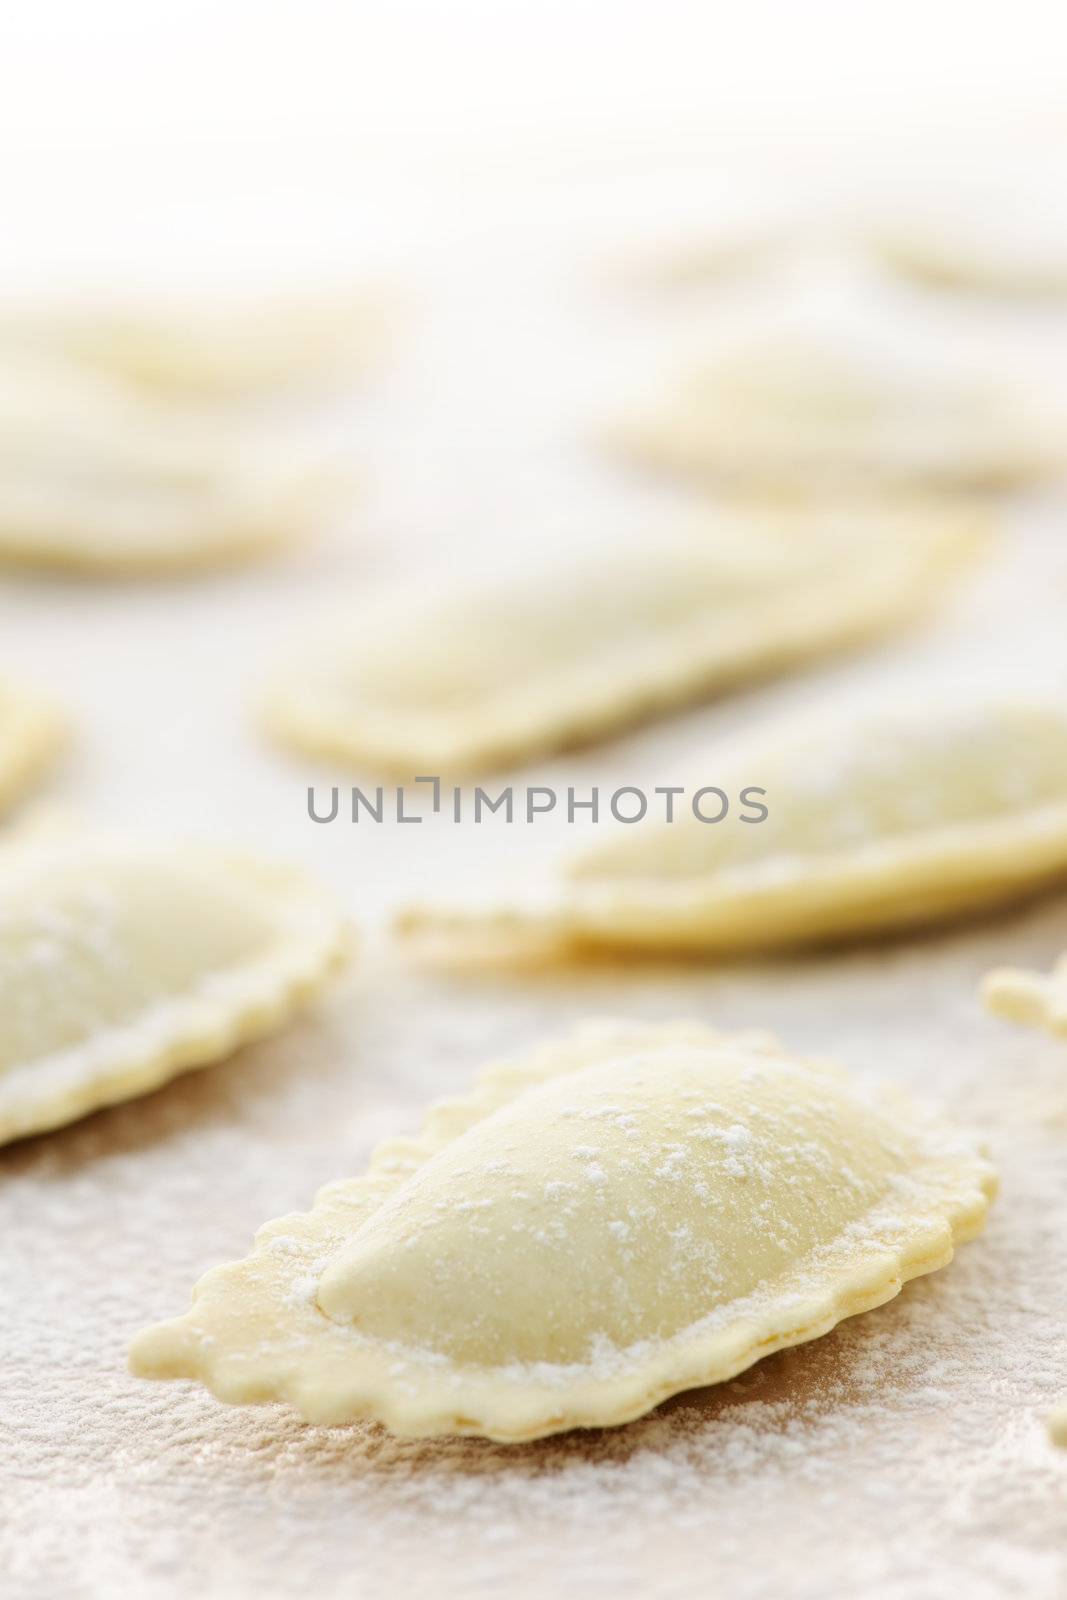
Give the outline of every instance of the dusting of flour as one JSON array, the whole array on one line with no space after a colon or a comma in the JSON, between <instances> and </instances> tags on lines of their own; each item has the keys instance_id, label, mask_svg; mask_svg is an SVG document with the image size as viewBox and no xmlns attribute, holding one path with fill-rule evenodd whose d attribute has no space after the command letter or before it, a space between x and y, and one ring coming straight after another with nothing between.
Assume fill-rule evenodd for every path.
<instances>
[{"instance_id":1,"label":"dusting of flour","mask_svg":"<svg viewBox=\"0 0 1067 1600\"><path fill-rule=\"evenodd\" d=\"M130 1595L146 1600L339 1600L353 1596L727 1597L731 1600L1002 1600L1057 1600L1066 1591L1067 1455L1048 1446L1043 1418L1067 1392L1067 1060L1063 1045L983 1016L976 995L982 973L1007 961L1046 969L1067 940L1067 906L1053 900L958 931L774 965L596 967L517 980L416 978L364 959L353 991L229 1063L0 1155L0 1591L6 1600ZM283 1409L225 1409L192 1385L138 1383L125 1372L126 1344L139 1327L180 1312L203 1269L244 1253L261 1221L307 1206L321 1182L358 1173L378 1139L417 1128L427 1099L464 1093L486 1061L517 1056L592 1012L775 1030L789 1045L942 1099L953 1115L988 1132L1004 1183L987 1231L947 1268L821 1340L771 1358L723 1389L684 1396L623 1429L506 1448L479 1441L397 1442L376 1427L302 1428ZM578 841L581 829L448 828L446 819L375 832L312 827L302 809L306 783L338 776L282 763L246 733L250 665L306 611L391 563L405 574L426 557L499 554L502 529L539 540L562 505L608 532L642 489L610 477L591 499L574 440L593 414L614 410L630 357L603 309L577 296L569 322L536 284L543 195L510 259L456 260L440 313L397 365L387 406L362 410L359 437L383 483L379 534L310 550L281 574L257 571L168 591L13 587L0 592L5 665L67 702L85 732L86 755L60 799L97 808L111 821L214 836L227 831L317 869L364 924L393 902L492 880L496 866ZM1064 507L1052 500L1016 510L988 569L926 629L547 766L532 780L576 785L715 781L711 741L828 694L929 686L949 674L967 688L1066 684ZM675 507L642 501L646 529ZM1044 348L1065 334L1044 322L1032 332ZM484 443L486 405L493 407L494 451ZM662 363L662 328L644 353ZM744 1141L724 1147L743 1165Z\"/></svg>"}]
</instances>

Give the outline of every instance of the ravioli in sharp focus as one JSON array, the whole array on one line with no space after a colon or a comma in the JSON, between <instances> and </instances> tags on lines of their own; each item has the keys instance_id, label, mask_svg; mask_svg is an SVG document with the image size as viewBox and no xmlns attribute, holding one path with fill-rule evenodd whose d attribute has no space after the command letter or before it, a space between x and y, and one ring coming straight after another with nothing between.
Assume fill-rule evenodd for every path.
<instances>
[{"instance_id":1,"label":"ravioli in sharp focus","mask_svg":"<svg viewBox=\"0 0 1067 1600\"><path fill-rule=\"evenodd\" d=\"M363 1177L328 1185L310 1211L262 1227L250 1256L207 1273L186 1315L140 1333L130 1354L134 1372L151 1378L196 1378L227 1403L285 1400L312 1423L379 1420L401 1435L475 1434L516 1442L575 1427L623 1424L680 1390L728 1379L774 1350L820 1336L842 1319L891 1299L907 1279L947 1264L957 1244L981 1231L997 1180L982 1148L897 1091L791 1055L759 1036L724 1036L698 1024L596 1024L483 1075L471 1095L431 1107L421 1135L382 1144Z\"/></svg>"}]
</instances>

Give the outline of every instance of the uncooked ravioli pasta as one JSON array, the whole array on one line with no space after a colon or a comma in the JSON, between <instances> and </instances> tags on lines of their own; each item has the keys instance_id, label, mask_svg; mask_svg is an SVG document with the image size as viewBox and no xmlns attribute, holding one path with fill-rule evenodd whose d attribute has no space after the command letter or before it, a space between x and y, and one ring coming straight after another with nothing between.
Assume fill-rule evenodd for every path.
<instances>
[{"instance_id":1,"label":"uncooked ravioli pasta","mask_svg":"<svg viewBox=\"0 0 1067 1600\"><path fill-rule=\"evenodd\" d=\"M624 276L633 286L666 291L720 286L724 281L759 269L776 256L786 255L802 231L800 218L776 206L732 206L702 226L694 224L687 237L680 235L669 243L665 237L625 261Z\"/></svg>"},{"instance_id":2,"label":"uncooked ravioli pasta","mask_svg":"<svg viewBox=\"0 0 1067 1600\"><path fill-rule=\"evenodd\" d=\"M596 737L641 717L908 621L928 605L982 544L987 520L977 509L925 503L885 508L862 504L729 510L683 532L547 560L532 573L423 601L409 591L384 603L365 600L335 621L325 622L278 668L264 701L267 724L281 740L302 750L400 774L469 772Z\"/></svg>"},{"instance_id":3,"label":"uncooked ravioli pasta","mask_svg":"<svg viewBox=\"0 0 1067 1600\"><path fill-rule=\"evenodd\" d=\"M834 939L850 934L908 927L1011 900L1067 876L1067 713L1057 701L981 697L963 702L931 693L929 700L877 705L832 717L796 717L729 749L704 751L692 763L730 797L745 788L760 788L764 820L745 821L743 807L714 822L701 821L692 807L680 807L674 820L629 825L616 837L561 864L554 880L499 893L491 904L417 905L399 913L398 930L448 955L499 960L592 947L721 953Z\"/></svg>"},{"instance_id":4,"label":"uncooked ravioli pasta","mask_svg":"<svg viewBox=\"0 0 1067 1600\"><path fill-rule=\"evenodd\" d=\"M431 1107L421 1134L382 1144L363 1177L328 1185L307 1214L286 1216L261 1228L250 1256L206 1274L185 1317L145 1330L132 1346L133 1371L150 1377L195 1378L228 1403L286 1400L308 1421L330 1424L373 1417L400 1434L476 1434L518 1442L569 1428L623 1423L680 1390L728 1379L772 1351L817 1337L842 1319L890 1300L907 1280L945 1265L959 1242L980 1232L996 1181L982 1147L895 1091L794 1056L756 1036L724 1036L698 1024L597 1024L484 1074L470 1096Z\"/></svg>"},{"instance_id":5,"label":"uncooked ravioli pasta","mask_svg":"<svg viewBox=\"0 0 1067 1600\"><path fill-rule=\"evenodd\" d=\"M223 563L271 549L306 529L323 507L328 484L322 470L291 451L271 452L266 443L226 419L200 416L132 394L120 385L57 363L7 361L0 376L0 560L102 573L163 570Z\"/></svg>"},{"instance_id":6,"label":"uncooked ravioli pasta","mask_svg":"<svg viewBox=\"0 0 1067 1600\"><path fill-rule=\"evenodd\" d=\"M358 368L376 344L382 318L380 310L367 290L347 290L258 296L174 296L170 300L118 299L20 306L0 322L0 335L20 346L58 352L81 363L160 391L201 396L240 396Z\"/></svg>"},{"instance_id":7,"label":"uncooked ravioli pasta","mask_svg":"<svg viewBox=\"0 0 1067 1600\"><path fill-rule=\"evenodd\" d=\"M1062 469L1067 441L1067 418L1043 399L994 374L931 359L920 362L874 344L821 336L761 337L722 353L682 376L660 407L615 428L613 443L628 454L653 465L744 487L881 485L884 489L917 485L952 489L1005 487Z\"/></svg>"},{"instance_id":8,"label":"uncooked ravioli pasta","mask_svg":"<svg viewBox=\"0 0 1067 1600\"><path fill-rule=\"evenodd\" d=\"M1067 953L1065 951L1049 974L1011 968L998 969L987 976L984 988L986 1002L993 1012L1016 1021L1043 1026L1054 1034L1067 1036Z\"/></svg>"},{"instance_id":9,"label":"uncooked ravioli pasta","mask_svg":"<svg viewBox=\"0 0 1067 1600\"><path fill-rule=\"evenodd\" d=\"M63 717L51 703L7 681L0 680L0 813L16 801L49 765L63 743L65 728Z\"/></svg>"},{"instance_id":10,"label":"uncooked ravioli pasta","mask_svg":"<svg viewBox=\"0 0 1067 1600\"><path fill-rule=\"evenodd\" d=\"M871 242L884 261L903 276L942 290L985 293L1040 300L1067 297L1067 234L1061 201L1062 172L1031 163L1008 173L982 173L983 182L961 185L957 177L938 194L912 197L870 228Z\"/></svg>"},{"instance_id":11,"label":"uncooked ravioli pasta","mask_svg":"<svg viewBox=\"0 0 1067 1600\"><path fill-rule=\"evenodd\" d=\"M191 1067L205 1065L281 1025L322 983L346 949L343 923L329 902L295 871L198 845L128 843L61 828L33 830L0 848L0 1142L57 1126L96 1108L146 1092Z\"/></svg>"},{"instance_id":12,"label":"uncooked ravioli pasta","mask_svg":"<svg viewBox=\"0 0 1067 1600\"><path fill-rule=\"evenodd\" d=\"M1010 1020L1043 1027L1055 1036L1067 1039L1067 952L1064 952L1049 974L1011 968L998 969L988 975L984 985L984 998L991 1011ZM1055 1444L1067 1448L1067 1404L1054 1410L1048 1420L1049 1434Z\"/></svg>"}]
</instances>

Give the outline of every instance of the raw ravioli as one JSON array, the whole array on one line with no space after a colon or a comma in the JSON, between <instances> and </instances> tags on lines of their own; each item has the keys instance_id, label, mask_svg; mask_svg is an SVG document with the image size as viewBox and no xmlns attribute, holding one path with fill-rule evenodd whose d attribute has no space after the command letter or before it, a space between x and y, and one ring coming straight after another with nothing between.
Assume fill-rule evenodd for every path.
<instances>
[{"instance_id":1,"label":"raw ravioli","mask_svg":"<svg viewBox=\"0 0 1067 1600\"><path fill-rule=\"evenodd\" d=\"M327 623L277 671L264 706L268 725L278 738L301 750L403 775L474 771L600 736L627 723L912 620L986 540L987 519L975 508L923 503L882 509L863 504L725 511L699 528L648 543L620 545L552 561L493 585L424 600L408 592L378 604L366 603L335 623Z\"/></svg>"},{"instance_id":2,"label":"raw ravioli","mask_svg":"<svg viewBox=\"0 0 1067 1600\"><path fill-rule=\"evenodd\" d=\"M805 486L850 487L1001 488L1061 470L1067 451L1067 418L1044 400L986 372L904 359L901 355L853 341L785 336L757 341L730 351L683 378L660 411L616 429L615 442L626 452L654 465L745 487Z\"/></svg>"},{"instance_id":3,"label":"raw ravioli","mask_svg":"<svg viewBox=\"0 0 1067 1600\"><path fill-rule=\"evenodd\" d=\"M192 844L134 845L67 830L41 831L0 847L0 1142L55 1127L99 1107L144 1093L189 1068L207 1065L282 1025L304 1000L317 991L346 949L344 924L327 900L295 871Z\"/></svg>"},{"instance_id":4,"label":"raw ravioli","mask_svg":"<svg viewBox=\"0 0 1067 1600\"><path fill-rule=\"evenodd\" d=\"M0 560L102 573L175 569L227 562L268 551L305 530L321 512L330 486L322 469L291 451L278 452L227 420L196 415L134 395L122 386L56 363L7 363L0 375Z\"/></svg>"},{"instance_id":5,"label":"raw ravioli","mask_svg":"<svg viewBox=\"0 0 1067 1600\"><path fill-rule=\"evenodd\" d=\"M259 298L175 298L169 301L119 300L22 307L8 314L4 337L22 346L58 352L78 362L158 390L195 395L241 396L361 367L377 342L383 318L368 291L346 290Z\"/></svg>"},{"instance_id":6,"label":"raw ravioli","mask_svg":"<svg viewBox=\"0 0 1067 1600\"><path fill-rule=\"evenodd\" d=\"M681 802L674 822L648 821L620 829L617 837L562 864L554 881L502 895L494 905L414 906L400 914L398 927L450 955L503 959L594 946L716 954L825 940L916 925L1008 901L1067 877L1067 709L1052 700L979 699L964 703L934 697L819 720L795 718L722 753L704 752L688 766L733 798L746 788L761 788L766 819L748 823L735 805L720 822L702 822ZM715 816L722 805L715 799L702 803L704 814Z\"/></svg>"},{"instance_id":7,"label":"raw ravioli","mask_svg":"<svg viewBox=\"0 0 1067 1600\"><path fill-rule=\"evenodd\" d=\"M896 216L871 227L870 239L883 260L900 275L937 288L1037 299L1061 299L1067 295L1067 235L1062 206L1062 172L1036 169L1030 163L1026 169L984 175L984 183L961 188L957 180L937 194L896 206Z\"/></svg>"},{"instance_id":8,"label":"raw ravioli","mask_svg":"<svg viewBox=\"0 0 1067 1600\"><path fill-rule=\"evenodd\" d=\"M772 1351L818 1337L842 1319L893 1298L906 1280L947 1264L957 1243L979 1233L997 1183L983 1149L890 1087L873 1085L823 1063L794 1058L761 1036L724 1036L696 1023L650 1025L600 1022L519 1060L486 1071L470 1096L433 1106L418 1137L391 1140L378 1149L365 1176L328 1185L307 1214L286 1216L261 1228L251 1256L206 1274L185 1317L143 1331L132 1347L132 1369L142 1376L197 1379L228 1403L286 1400L308 1421L332 1424L373 1417L402 1435L479 1434L506 1441L526 1440L573 1427L623 1424L677 1391L728 1379Z\"/></svg>"},{"instance_id":9,"label":"raw ravioli","mask_svg":"<svg viewBox=\"0 0 1067 1600\"><path fill-rule=\"evenodd\" d=\"M1054 1034L1067 1036L1067 953L1063 954L1049 975L1011 968L1000 969L988 975L984 988L986 1002L993 1012L1019 1022L1043 1026Z\"/></svg>"},{"instance_id":10,"label":"raw ravioli","mask_svg":"<svg viewBox=\"0 0 1067 1600\"><path fill-rule=\"evenodd\" d=\"M65 726L62 716L51 704L0 679L0 812L16 801L52 762L64 740Z\"/></svg>"},{"instance_id":11,"label":"raw ravioli","mask_svg":"<svg viewBox=\"0 0 1067 1600\"><path fill-rule=\"evenodd\" d=\"M625 277L633 286L664 290L716 288L741 274L761 269L770 259L787 255L802 233L801 217L777 207L747 205L728 209L707 224L696 224L670 241L665 236L639 253L627 252Z\"/></svg>"}]
</instances>

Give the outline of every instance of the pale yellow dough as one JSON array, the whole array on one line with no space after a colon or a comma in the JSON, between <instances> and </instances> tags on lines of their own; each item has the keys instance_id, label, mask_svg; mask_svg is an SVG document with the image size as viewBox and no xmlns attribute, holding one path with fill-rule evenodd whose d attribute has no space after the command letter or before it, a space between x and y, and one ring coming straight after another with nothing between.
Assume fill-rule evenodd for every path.
<instances>
[{"instance_id":1,"label":"pale yellow dough","mask_svg":"<svg viewBox=\"0 0 1067 1600\"><path fill-rule=\"evenodd\" d=\"M230 420L193 414L131 393L121 385L58 363L7 361L0 372L0 560L100 573L153 571L221 564L268 551L306 530L321 512L331 486L321 468L287 450L279 453Z\"/></svg>"},{"instance_id":2,"label":"pale yellow dough","mask_svg":"<svg viewBox=\"0 0 1067 1600\"><path fill-rule=\"evenodd\" d=\"M145 1092L190 1068L206 1065L281 1025L323 982L342 957L347 942L343 922L325 897L293 870L197 845L126 843L61 828L14 837L0 851L0 1143L66 1123L92 1110Z\"/></svg>"},{"instance_id":3,"label":"pale yellow dough","mask_svg":"<svg viewBox=\"0 0 1067 1600\"><path fill-rule=\"evenodd\" d=\"M274 735L294 748L405 776L476 771L602 735L628 723L815 654L846 646L913 619L986 542L988 519L979 509L924 503L884 508L861 504L726 510L672 536L542 562L536 571L488 586L422 601L408 593L384 602L366 601L341 620L323 625L277 671L265 699L265 720Z\"/></svg>"},{"instance_id":4,"label":"pale yellow dough","mask_svg":"<svg viewBox=\"0 0 1067 1600\"><path fill-rule=\"evenodd\" d=\"M961 185L958 177L931 193L895 203L890 214L871 224L867 231L871 245L889 267L905 277L938 289L1044 300L1067 298L1067 235L1062 206L1062 170L1031 161L999 172L982 169L982 180Z\"/></svg>"},{"instance_id":5,"label":"pale yellow dough","mask_svg":"<svg viewBox=\"0 0 1067 1600\"><path fill-rule=\"evenodd\" d=\"M1005 378L939 363L898 360L891 351L841 339L783 336L757 340L725 353L683 377L657 411L616 428L613 442L626 453L656 466L744 487L777 486L983 488L1006 487L1062 470L1067 450L1067 419L1041 396L1020 390Z\"/></svg>"},{"instance_id":6,"label":"pale yellow dough","mask_svg":"<svg viewBox=\"0 0 1067 1600\"><path fill-rule=\"evenodd\" d=\"M1067 953L1063 954L1049 975L1011 968L999 969L989 974L985 981L984 992L987 1005L994 1013L1022 1023L1042 1026L1054 1034L1067 1036Z\"/></svg>"},{"instance_id":7,"label":"pale yellow dough","mask_svg":"<svg viewBox=\"0 0 1067 1600\"><path fill-rule=\"evenodd\" d=\"M666 291L718 287L726 280L761 269L770 259L787 254L801 232L797 218L779 213L753 211L724 217L717 223L691 232L688 238L680 237L672 243L663 242L629 257L622 272L626 281L635 287Z\"/></svg>"},{"instance_id":8,"label":"pale yellow dough","mask_svg":"<svg viewBox=\"0 0 1067 1600\"><path fill-rule=\"evenodd\" d=\"M938 289L979 292L1035 300L1067 298L1067 238L1059 238L1056 253L1040 247L1028 252L1024 243L1016 250L1003 248L1003 238L999 227L986 233L939 231L928 220L922 224L887 229L876 234L874 245L888 266L903 276Z\"/></svg>"},{"instance_id":9,"label":"pale yellow dough","mask_svg":"<svg viewBox=\"0 0 1067 1600\"><path fill-rule=\"evenodd\" d=\"M1040 1026L1057 1036L1067 1038L1067 951L1059 959L1049 974L1011 968L997 969L988 975L983 986L984 1001L993 1013L1024 1024ZM1054 1444L1067 1448L1067 1406L1061 1406L1050 1415L1048 1422L1049 1434Z\"/></svg>"},{"instance_id":10,"label":"pale yellow dough","mask_svg":"<svg viewBox=\"0 0 1067 1600\"><path fill-rule=\"evenodd\" d=\"M169 300L105 300L19 306L0 316L0 336L19 346L58 352L85 365L160 391L197 396L239 397L357 369L367 360L379 338L382 313L369 291L348 289L257 297L175 297Z\"/></svg>"},{"instance_id":11,"label":"pale yellow dough","mask_svg":"<svg viewBox=\"0 0 1067 1600\"><path fill-rule=\"evenodd\" d=\"M641 1024L598 1022L523 1059L485 1071L471 1095L431 1107L421 1134L379 1146L365 1176L325 1187L310 1212L280 1218L260 1230L251 1256L206 1274L185 1317L145 1330L132 1345L132 1369L142 1376L198 1379L228 1403L286 1400L308 1421L333 1424L372 1417L401 1435L472 1434L519 1442L573 1427L623 1424L677 1391L727 1379L770 1352L820 1336L843 1318L890 1300L907 1280L947 1264L956 1244L980 1232L997 1182L983 1148L888 1086L872 1085L826 1064L794 1058L760 1035L725 1036L697 1023Z\"/></svg>"},{"instance_id":12,"label":"pale yellow dough","mask_svg":"<svg viewBox=\"0 0 1067 1600\"><path fill-rule=\"evenodd\" d=\"M1011 900L1067 876L1067 710L1058 702L981 698L965 703L931 698L778 724L732 748L691 756L685 777L715 784L734 800L746 786L765 789L766 820L746 824L737 803L721 823L702 823L682 804L674 822L650 821L620 829L612 840L563 862L554 880L502 893L494 904L412 906L399 914L398 931L449 957L507 960L595 947L722 953L835 939L848 935L909 927Z\"/></svg>"},{"instance_id":13,"label":"pale yellow dough","mask_svg":"<svg viewBox=\"0 0 1067 1600\"><path fill-rule=\"evenodd\" d=\"M0 813L17 801L50 765L60 750L66 736L66 724L60 712L48 702L8 682L0 680Z\"/></svg>"}]
</instances>

